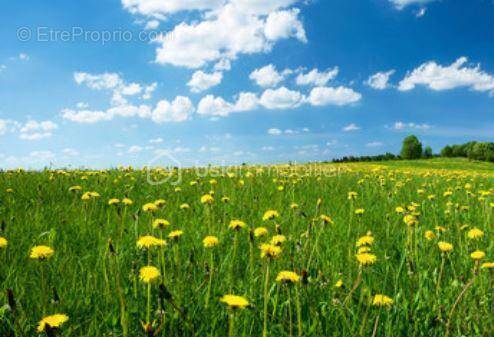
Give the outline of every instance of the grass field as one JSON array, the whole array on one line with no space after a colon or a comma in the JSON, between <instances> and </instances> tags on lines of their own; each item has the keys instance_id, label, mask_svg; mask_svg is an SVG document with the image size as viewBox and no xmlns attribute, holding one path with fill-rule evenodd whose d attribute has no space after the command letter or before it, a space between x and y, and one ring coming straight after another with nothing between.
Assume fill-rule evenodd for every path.
<instances>
[{"instance_id":1,"label":"grass field","mask_svg":"<svg viewBox=\"0 0 494 337\"><path fill-rule=\"evenodd\" d=\"M11 171L0 174L0 287L0 336L182 336L494 336L493 249L494 165L456 160L431 160L409 162L232 168L228 171L211 170L206 174L191 169L171 172L162 170L56 171L31 172ZM147 183L149 179L167 181L157 185ZM223 297L230 294L242 297Z\"/></svg>"}]
</instances>

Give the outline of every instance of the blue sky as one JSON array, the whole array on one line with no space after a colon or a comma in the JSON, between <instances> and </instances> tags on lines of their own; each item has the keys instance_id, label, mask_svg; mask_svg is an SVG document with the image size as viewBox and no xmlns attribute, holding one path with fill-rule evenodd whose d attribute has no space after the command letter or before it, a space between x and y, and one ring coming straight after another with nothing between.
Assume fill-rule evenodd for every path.
<instances>
[{"instance_id":1,"label":"blue sky","mask_svg":"<svg viewBox=\"0 0 494 337\"><path fill-rule=\"evenodd\" d=\"M494 2L489 0L456 1L392 0L333 0L329 1L265 0L129 0L41 1L29 0L2 4L0 37L3 43L0 53L0 167L110 167L122 164L128 165L167 164L174 158L184 166L211 163L217 164L299 162L326 160L341 156L399 152L401 138L413 132L437 152L446 144L475 140L493 141L494 135L494 29Z\"/></svg>"}]
</instances>

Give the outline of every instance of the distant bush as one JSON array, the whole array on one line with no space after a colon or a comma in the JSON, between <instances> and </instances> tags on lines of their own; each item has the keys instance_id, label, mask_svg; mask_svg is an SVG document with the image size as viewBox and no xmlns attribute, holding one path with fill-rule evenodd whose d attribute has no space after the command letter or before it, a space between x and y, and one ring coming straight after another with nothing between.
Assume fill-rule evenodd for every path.
<instances>
[{"instance_id":1,"label":"distant bush","mask_svg":"<svg viewBox=\"0 0 494 337\"><path fill-rule=\"evenodd\" d=\"M467 158L473 160L483 161L494 162L494 143L490 142L478 142L472 141L464 144L450 145L446 145L441 151L441 157L445 157L449 158L456 157L462 157Z\"/></svg>"}]
</instances>

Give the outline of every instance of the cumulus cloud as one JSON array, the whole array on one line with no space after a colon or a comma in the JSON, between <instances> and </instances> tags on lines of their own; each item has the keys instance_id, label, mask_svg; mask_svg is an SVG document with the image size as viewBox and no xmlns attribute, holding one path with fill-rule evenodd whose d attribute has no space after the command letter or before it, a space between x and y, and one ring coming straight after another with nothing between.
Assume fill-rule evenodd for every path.
<instances>
[{"instance_id":1,"label":"cumulus cloud","mask_svg":"<svg viewBox=\"0 0 494 337\"><path fill-rule=\"evenodd\" d=\"M346 126L342 129L344 132L348 132L357 131L361 129L361 128L354 123L352 123Z\"/></svg>"},{"instance_id":2,"label":"cumulus cloud","mask_svg":"<svg viewBox=\"0 0 494 337\"><path fill-rule=\"evenodd\" d=\"M278 136L282 134L282 131L280 129L276 128L269 128L267 132L269 135Z\"/></svg>"},{"instance_id":3,"label":"cumulus cloud","mask_svg":"<svg viewBox=\"0 0 494 337\"><path fill-rule=\"evenodd\" d=\"M135 154L140 152L144 149L140 146L134 145L130 147L129 148L127 152L130 154Z\"/></svg>"},{"instance_id":4,"label":"cumulus cloud","mask_svg":"<svg viewBox=\"0 0 494 337\"><path fill-rule=\"evenodd\" d=\"M212 95L207 95L201 99L198 105L197 112L200 115L214 116L221 117L225 117L229 115L233 110L233 105L220 97L216 97Z\"/></svg>"},{"instance_id":5,"label":"cumulus cloud","mask_svg":"<svg viewBox=\"0 0 494 337\"><path fill-rule=\"evenodd\" d=\"M290 90L285 87L282 87L274 90L272 89L266 89L260 98L259 103L264 107L268 109L286 109L295 108L299 106L303 103L303 95L299 92Z\"/></svg>"},{"instance_id":6,"label":"cumulus cloud","mask_svg":"<svg viewBox=\"0 0 494 337\"><path fill-rule=\"evenodd\" d=\"M206 90L217 85L221 83L223 76L222 72L206 73L200 70L193 73L191 80L187 84L190 88L192 92L198 93L202 91Z\"/></svg>"},{"instance_id":7,"label":"cumulus cloud","mask_svg":"<svg viewBox=\"0 0 494 337\"><path fill-rule=\"evenodd\" d=\"M397 9L402 9L410 5L423 5L430 2L434 1L436 0L388 0L393 4L394 4Z\"/></svg>"},{"instance_id":8,"label":"cumulus cloud","mask_svg":"<svg viewBox=\"0 0 494 337\"><path fill-rule=\"evenodd\" d=\"M117 117L122 117L126 118L133 117L137 117L145 119L150 119L154 122L159 124L169 122L181 122L189 119L194 111L194 107L189 98L182 96L178 96L171 102L162 99L153 110L149 105L133 105L129 104L112 107L106 110L84 110L62 109L62 118L77 123L91 124L104 121L109 121Z\"/></svg>"},{"instance_id":9,"label":"cumulus cloud","mask_svg":"<svg viewBox=\"0 0 494 337\"><path fill-rule=\"evenodd\" d=\"M255 70L250 74L249 78L255 82L259 86L264 88L269 87L273 87L277 85L284 80L284 76L282 73L278 72L275 66L271 64L263 67Z\"/></svg>"},{"instance_id":10,"label":"cumulus cloud","mask_svg":"<svg viewBox=\"0 0 494 337\"><path fill-rule=\"evenodd\" d=\"M427 130L431 128L432 127L428 124L419 124L411 122L407 123L406 123L399 121L393 124L390 128L394 130L400 131L411 130Z\"/></svg>"},{"instance_id":11,"label":"cumulus cloud","mask_svg":"<svg viewBox=\"0 0 494 337\"><path fill-rule=\"evenodd\" d=\"M160 64L168 64L191 68L200 68L212 62L217 62L224 59L233 60L242 54L252 54L270 51L275 43L279 40L294 37L305 43L305 32L301 23L297 18L299 12L289 11L270 12L261 14L247 10L242 7L252 8L247 2L233 1L223 6L206 14L203 21L189 23L183 22L178 25L170 32L165 35L158 37L155 41L159 45L156 52L156 62ZM278 2L273 8L281 8Z\"/></svg>"},{"instance_id":12,"label":"cumulus cloud","mask_svg":"<svg viewBox=\"0 0 494 337\"><path fill-rule=\"evenodd\" d=\"M471 67L467 66L468 59L465 57L461 57L449 66L442 66L433 61L425 63L406 75L406 76L399 84L398 90L403 91L408 91L413 89L418 85L422 85L436 91L447 90L462 87L470 88L472 90L482 92L494 92L494 76L487 73L481 70L479 65Z\"/></svg>"},{"instance_id":13,"label":"cumulus cloud","mask_svg":"<svg viewBox=\"0 0 494 337\"><path fill-rule=\"evenodd\" d=\"M173 102L170 102L166 100L161 100L153 111L151 117L151 118L155 123L176 122L182 122L188 120L191 116L195 109L192 103L189 98L182 96L177 96Z\"/></svg>"},{"instance_id":14,"label":"cumulus cloud","mask_svg":"<svg viewBox=\"0 0 494 337\"><path fill-rule=\"evenodd\" d=\"M124 105L128 104L128 97L135 97L142 94L140 98L145 100L150 99L157 87L157 83L153 83L148 85L143 85L135 82L127 83L119 74L113 73L92 74L84 72L77 72L73 74L75 82L79 85L84 85L90 89L99 91L106 90L113 93L111 101L112 105Z\"/></svg>"},{"instance_id":15,"label":"cumulus cloud","mask_svg":"<svg viewBox=\"0 0 494 337\"><path fill-rule=\"evenodd\" d=\"M58 128L58 125L51 121L45 121L39 122L32 120L30 120L20 128L19 132L20 132L19 138L25 140L39 140L45 138L51 137L54 130Z\"/></svg>"},{"instance_id":16,"label":"cumulus cloud","mask_svg":"<svg viewBox=\"0 0 494 337\"><path fill-rule=\"evenodd\" d=\"M389 87L389 82L390 78L395 72L395 70L388 70L390 71L382 72L378 72L370 76L368 80L366 82L367 85L374 89L379 90L383 90Z\"/></svg>"},{"instance_id":17,"label":"cumulus cloud","mask_svg":"<svg viewBox=\"0 0 494 337\"><path fill-rule=\"evenodd\" d=\"M315 106L319 106L334 105L341 106L350 104L358 102L362 97L362 95L350 88L341 86L336 88L332 87L317 87L312 89L308 98L306 99L309 103Z\"/></svg>"},{"instance_id":18,"label":"cumulus cloud","mask_svg":"<svg viewBox=\"0 0 494 337\"><path fill-rule=\"evenodd\" d=\"M339 71L339 67L335 67L321 72L317 69L314 69L307 73L301 73L297 76L296 81L297 85L304 86L308 85L317 86L325 86L329 81L333 79L338 75Z\"/></svg>"},{"instance_id":19,"label":"cumulus cloud","mask_svg":"<svg viewBox=\"0 0 494 337\"><path fill-rule=\"evenodd\" d=\"M264 29L264 33L267 39L271 41L276 41L280 39L285 39L293 37L305 43L307 42L306 32L302 24L298 17L300 10L295 8L290 10L274 12L269 15L266 21Z\"/></svg>"}]
</instances>

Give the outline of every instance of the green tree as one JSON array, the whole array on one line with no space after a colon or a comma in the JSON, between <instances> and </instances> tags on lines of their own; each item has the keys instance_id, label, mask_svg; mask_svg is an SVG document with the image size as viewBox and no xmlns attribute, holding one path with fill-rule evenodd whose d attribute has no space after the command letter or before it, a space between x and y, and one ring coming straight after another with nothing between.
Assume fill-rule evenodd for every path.
<instances>
[{"instance_id":1,"label":"green tree","mask_svg":"<svg viewBox=\"0 0 494 337\"><path fill-rule=\"evenodd\" d=\"M422 148L422 144L415 135L410 135L403 140L403 144L402 149L400 154L403 159L418 159L422 157L423 152Z\"/></svg>"},{"instance_id":2,"label":"green tree","mask_svg":"<svg viewBox=\"0 0 494 337\"><path fill-rule=\"evenodd\" d=\"M427 159L429 159L433 157L433 151L431 147L429 146L427 146L424 150L423 157Z\"/></svg>"},{"instance_id":3,"label":"green tree","mask_svg":"<svg viewBox=\"0 0 494 337\"><path fill-rule=\"evenodd\" d=\"M440 153L441 157L445 157L448 158L453 157L453 151L451 146L450 145L446 145L441 151Z\"/></svg>"}]
</instances>

